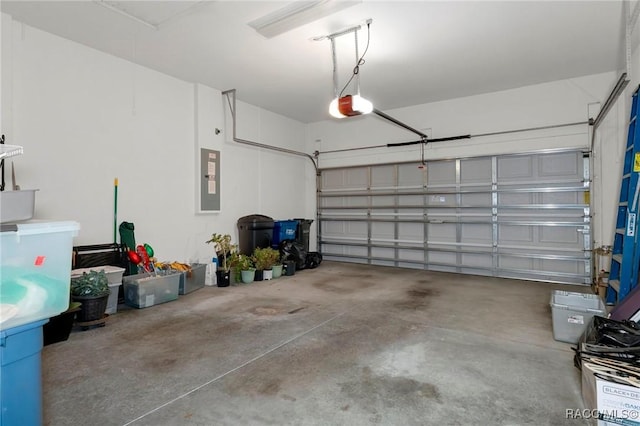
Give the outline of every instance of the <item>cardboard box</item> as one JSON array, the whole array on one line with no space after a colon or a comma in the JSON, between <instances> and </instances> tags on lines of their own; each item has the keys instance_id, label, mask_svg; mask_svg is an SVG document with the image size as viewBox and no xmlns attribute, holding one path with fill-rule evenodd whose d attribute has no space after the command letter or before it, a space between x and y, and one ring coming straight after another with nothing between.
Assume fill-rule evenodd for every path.
<instances>
[{"instance_id":1,"label":"cardboard box","mask_svg":"<svg viewBox=\"0 0 640 426\"><path fill-rule=\"evenodd\" d=\"M181 273L170 273L166 275L160 275L154 276L150 273L133 275L124 277L124 286L125 304L137 308L145 308L179 299L178 298Z\"/></svg>"},{"instance_id":2,"label":"cardboard box","mask_svg":"<svg viewBox=\"0 0 640 426\"><path fill-rule=\"evenodd\" d=\"M582 394L587 413L591 419L596 420L598 426L607 426L618 425L635 426L640 425L640 387L636 386L633 379L629 377L624 377L628 364L609 359L602 362L597 358L588 358L582 361Z\"/></svg>"}]
</instances>

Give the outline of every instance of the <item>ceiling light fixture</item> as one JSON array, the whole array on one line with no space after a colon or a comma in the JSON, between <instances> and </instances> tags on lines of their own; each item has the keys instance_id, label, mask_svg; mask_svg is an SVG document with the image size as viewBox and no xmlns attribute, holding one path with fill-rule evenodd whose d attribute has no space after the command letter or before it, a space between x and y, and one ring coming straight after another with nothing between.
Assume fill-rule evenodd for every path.
<instances>
[{"instance_id":1,"label":"ceiling light fixture","mask_svg":"<svg viewBox=\"0 0 640 426\"><path fill-rule=\"evenodd\" d=\"M264 37L271 38L294 29L332 14L349 7L362 3L362 0L345 1L343 0L317 0L313 1L295 1L277 10L262 17L247 23Z\"/></svg>"},{"instance_id":2,"label":"ceiling light fixture","mask_svg":"<svg viewBox=\"0 0 640 426\"><path fill-rule=\"evenodd\" d=\"M329 111L330 115L337 118L341 118L371 113L373 110L373 104L368 100L360 96L360 66L365 63L364 58L369 47L371 18L366 21L367 29L367 44L364 53L360 56L358 50L358 37L357 32L361 27L357 26L335 34L327 36L331 42L333 66L334 97L329 106ZM341 91L338 91L337 60L336 61L335 38L347 34L354 32L356 64L349 79ZM351 82L355 82L355 94L343 94Z\"/></svg>"}]
</instances>

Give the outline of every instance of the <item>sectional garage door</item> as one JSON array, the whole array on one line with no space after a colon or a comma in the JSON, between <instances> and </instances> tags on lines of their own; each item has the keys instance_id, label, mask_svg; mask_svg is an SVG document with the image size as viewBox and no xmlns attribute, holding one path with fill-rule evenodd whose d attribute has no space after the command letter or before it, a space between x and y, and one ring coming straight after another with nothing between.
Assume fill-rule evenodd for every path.
<instances>
[{"instance_id":1,"label":"sectional garage door","mask_svg":"<svg viewBox=\"0 0 640 426\"><path fill-rule=\"evenodd\" d=\"M321 170L318 208L320 248L326 259L442 271L577 284L591 284L590 218L589 207L589 158L579 150L518 155L493 156L428 162L422 167L406 163L325 169Z\"/></svg>"}]
</instances>

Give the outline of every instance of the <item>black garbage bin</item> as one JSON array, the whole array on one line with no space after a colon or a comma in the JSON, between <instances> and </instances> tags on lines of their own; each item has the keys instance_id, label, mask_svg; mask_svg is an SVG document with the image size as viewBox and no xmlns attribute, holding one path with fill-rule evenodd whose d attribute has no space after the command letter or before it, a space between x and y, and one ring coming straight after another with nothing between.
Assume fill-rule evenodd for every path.
<instances>
[{"instance_id":1,"label":"black garbage bin","mask_svg":"<svg viewBox=\"0 0 640 426\"><path fill-rule=\"evenodd\" d=\"M256 247L265 248L270 247L273 236L274 221L271 217L255 214L239 218L237 224L239 232L239 253L247 255L251 255Z\"/></svg>"},{"instance_id":2,"label":"black garbage bin","mask_svg":"<svg viewBox=\"0 0 640 426\"><path fill-rule=\"evenodd\" d=\"M296 241L304 246L306 252L309 253L309 243L310 227L313 222L313 219L303 219L297 218L293 220L299 221L298 222L296 234Z\"/></svg>"}]
</instances>

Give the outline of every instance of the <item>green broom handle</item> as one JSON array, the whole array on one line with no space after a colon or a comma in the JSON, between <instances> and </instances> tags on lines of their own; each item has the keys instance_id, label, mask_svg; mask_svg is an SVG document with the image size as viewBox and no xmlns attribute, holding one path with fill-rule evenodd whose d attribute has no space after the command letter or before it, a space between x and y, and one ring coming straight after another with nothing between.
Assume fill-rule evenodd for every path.
<instances>
[{"instance_id":1,"label":"green broom handle","mask_svg":"<svg viewBox=\"0 0 640 426\"><path fill-rule=\"evenodd\" d=\"M114 212L113 233L113 240L114 244L117 244L117 214L118 192L118 178L114 178Z\"/></svg>"}]
</instances>

